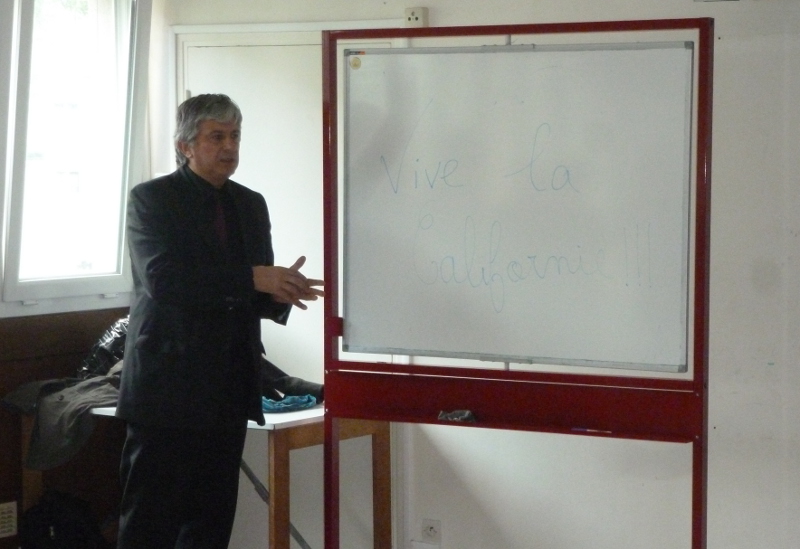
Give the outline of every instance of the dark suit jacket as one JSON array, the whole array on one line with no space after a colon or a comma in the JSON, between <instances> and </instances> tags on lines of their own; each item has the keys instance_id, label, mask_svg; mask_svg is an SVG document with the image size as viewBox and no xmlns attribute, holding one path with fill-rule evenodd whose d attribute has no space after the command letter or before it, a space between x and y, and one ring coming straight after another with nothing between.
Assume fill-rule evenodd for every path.
<instances>
[{"instance_id":1,"label":"dark suit jacket","mask_svg":"<svg viewBox=\"0 0 800 549\"><path fill-rule=\"evenodd\" d=\"M134 284L117 415L137 424L189 428L206 428L243 419L230 414L230 409L246 409L246 417L262 424L259 360L263 350L260 332L260 318L269 318L281 324L286 323L290 307L254 290L252 278L252 265L274 265L269 216L265 200L257 193L229 180L226 185L238 217L247 265L232 265L225 261L215 230L210 200L214 200L214 189L184 166L172 174L138 185L132 189L128 205L127 232ZM231 402L237 393L231 386L230 348L241 346L236 366L244 369L248 380L245 406L240 402Z\"/></svg>"}]
</instances>

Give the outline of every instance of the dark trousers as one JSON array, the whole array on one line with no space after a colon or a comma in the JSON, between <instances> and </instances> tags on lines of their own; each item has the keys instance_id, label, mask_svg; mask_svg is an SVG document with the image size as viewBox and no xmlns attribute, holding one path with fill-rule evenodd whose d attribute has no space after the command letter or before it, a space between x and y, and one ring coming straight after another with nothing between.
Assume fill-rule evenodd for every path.
<instances>
[{"instance_id":1,"label":"dark trousers","mask_svg":"<svg viewBox=\"0 0 800 549\"><path fill-rule=\"evenodd\" d=\"M239 471L248 422L243 421L241 425L227 429L199 430L182 430L129 424L121 462L122 497L118 545L118 549L225 549L228 545L234 521L238 491Z\"/></svg>"}]
</instances>

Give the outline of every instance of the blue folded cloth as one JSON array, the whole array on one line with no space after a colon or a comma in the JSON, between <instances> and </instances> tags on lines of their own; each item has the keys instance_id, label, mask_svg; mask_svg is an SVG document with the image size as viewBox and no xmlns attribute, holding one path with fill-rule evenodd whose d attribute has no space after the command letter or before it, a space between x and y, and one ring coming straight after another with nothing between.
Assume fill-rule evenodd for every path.
<instances>
[{"instance_id":1,"label":"blue folded cloth","mask_svg":"<svg viewBox=\"0 0 800 549\"><path fill-rule=\"evenodd\" d=\"M287 396L278 401L262 397L262 411L265 413L274 413L294 411L314 407L317 403L316 398L311 395L306 395L302 396Z\"/></svg>"}]
</instances>

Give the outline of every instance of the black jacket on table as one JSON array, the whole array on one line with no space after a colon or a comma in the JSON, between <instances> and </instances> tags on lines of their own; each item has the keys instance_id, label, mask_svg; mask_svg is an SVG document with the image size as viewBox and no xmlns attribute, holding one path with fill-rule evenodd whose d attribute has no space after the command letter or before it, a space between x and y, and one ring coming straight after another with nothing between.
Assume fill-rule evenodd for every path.
<instances>
[{"instance_id":1,"label":"black jacket on table","mask_svg":"<svg viewBox=\"0 0 800 549\"><path fill-rule=\"evenodd\" d=\"M246 417L263 425L260 380L260 357L264 350L261 341L260 318L270 319L285 325L291 307L253 289L252 265L274 265L269 214L263 196L230 180L219 192L185 166L171 174L135 186L130 193L127 222L127 237L132 261L133 293L116 416L141 425L201 429L239 422ZM234 261L219 240L214 223L216 193L225 193L228 215L228 242L234 243Z\"/></svg>"}]
</instances>

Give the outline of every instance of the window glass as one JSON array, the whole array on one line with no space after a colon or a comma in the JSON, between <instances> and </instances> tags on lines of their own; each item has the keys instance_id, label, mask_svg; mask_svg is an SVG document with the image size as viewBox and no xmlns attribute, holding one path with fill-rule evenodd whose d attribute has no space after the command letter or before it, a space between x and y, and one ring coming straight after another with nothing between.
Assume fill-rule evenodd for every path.
<instances>
[{"instance_id":1,"label":"window glass","mask_svg":"<svg viewBox=\"0 0 800 549\"><path fill-rule=\"evenodd\" d=\"M19 264L19 281L117 273L121 267L121 226L124 183L125 114L127 89L130 0L35 0L34 6L27 121L22 219Z\"/></svg>"}]
</instances>

